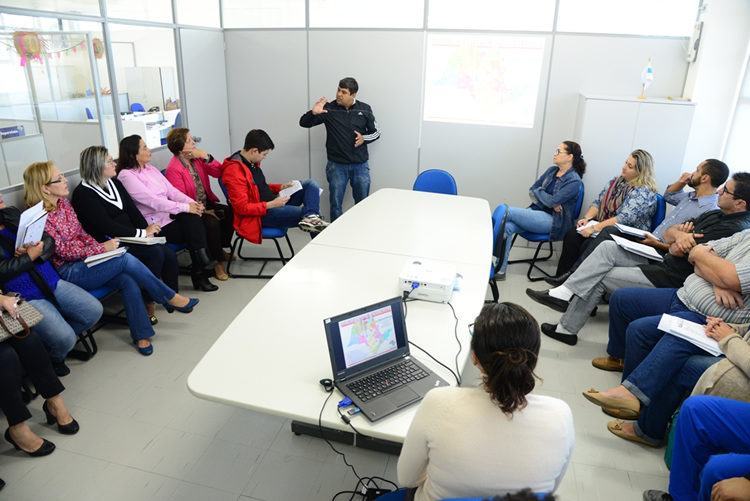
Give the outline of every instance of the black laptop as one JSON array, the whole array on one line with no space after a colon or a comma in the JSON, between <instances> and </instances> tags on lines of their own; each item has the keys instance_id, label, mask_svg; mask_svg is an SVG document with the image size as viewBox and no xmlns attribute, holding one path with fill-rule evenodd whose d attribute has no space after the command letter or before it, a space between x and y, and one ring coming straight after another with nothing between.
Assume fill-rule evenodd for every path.
<instances>
[{"instance_id":1,"label":"black laptop","mask_svg":"<svg viewBox=\"0 0 750 501\"><path fill-rule=\"evenodd\" d=\"M402 299L396 297L324 320L325 329L333 373L335 386L357 406L370 421L376 421L421 400L430 389L449 385L446 381L410 356Z\"/></svg>"}]
</instances>

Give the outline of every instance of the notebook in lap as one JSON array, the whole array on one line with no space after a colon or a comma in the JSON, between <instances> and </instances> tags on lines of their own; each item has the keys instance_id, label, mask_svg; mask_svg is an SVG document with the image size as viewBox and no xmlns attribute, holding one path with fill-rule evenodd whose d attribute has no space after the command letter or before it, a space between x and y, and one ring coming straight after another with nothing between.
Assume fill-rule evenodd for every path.
<instances>
[{"instance_id":1,"label":"notebook in lap","mask_svg":"<svg viewBox=\"0 0 750 501\"><path fill-rule=\"evenodd\" d=\"M324 320L330 358L336 387L355 404L370 421L376 421L421 400L429 389L449 385L446 381L410 356L402 299L397 297Z\"/></svg>"}]
</instances>

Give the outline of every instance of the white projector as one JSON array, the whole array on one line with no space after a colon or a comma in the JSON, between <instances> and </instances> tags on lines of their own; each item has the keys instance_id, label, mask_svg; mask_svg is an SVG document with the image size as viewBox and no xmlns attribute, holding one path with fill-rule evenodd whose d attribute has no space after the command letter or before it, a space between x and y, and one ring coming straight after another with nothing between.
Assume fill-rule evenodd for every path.
<instances>
[{"instance_id":1,"label":"white projector","mask_svg":"<svg viewBox=\"0 0 750 501\"><path fill-rule=\"evenodd\" d=\"M409 292L409 298L419 299L436 302L446 302L450 301L456 278L456 269L450 265L437 263L415 258L405 265L399 276L399 285L402 292Z\"/></svg>"}]
</instances>

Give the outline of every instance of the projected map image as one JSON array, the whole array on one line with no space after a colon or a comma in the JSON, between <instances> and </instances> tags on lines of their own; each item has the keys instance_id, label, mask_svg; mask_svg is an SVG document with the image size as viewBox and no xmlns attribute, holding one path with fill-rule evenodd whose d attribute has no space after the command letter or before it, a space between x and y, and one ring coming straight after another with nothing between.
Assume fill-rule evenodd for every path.
<instances>
[{"instance_id":1,"label":"projected map image","mask_svg":"<svg viewBox=\"0 0 750 501\"><path fill-rule=\"evenodd\" d=\"M346 367L348 368L394 350L397 348L392 310L390 306L339 322L339 330L343 348Z\"/></svg>"},{"instance_id":2,"label":"projected map image","mask_svg":"<svg viewBox=\"0 0 750 501\"><path fill-rule=\"evenodd\" d=\"M544 51L544 37L529 37L431 34L428 39L424 120L431 121L524 127L533 127Z\"/></svg>"}]
</instances>

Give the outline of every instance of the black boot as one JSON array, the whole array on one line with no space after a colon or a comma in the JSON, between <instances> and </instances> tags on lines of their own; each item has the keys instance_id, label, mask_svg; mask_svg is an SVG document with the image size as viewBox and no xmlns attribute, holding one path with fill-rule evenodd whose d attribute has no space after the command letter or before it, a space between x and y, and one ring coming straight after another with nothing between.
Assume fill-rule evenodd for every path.
<instances>
[{"instance_id":1,"label":"black boot","mask_svg":"<svg viewBox=\"0 0 750 501\"><path fill-rule=\"evenodd\" d=\"M192 282L194 289L203 291L208 292L212 292L218 290L218 286L215 285L208 280L206 271L202 270L196 272L195 270L191 272L191 276Z\"/></svg>"},{"instance_id":2,"label":"black boot","mask_svg":"<svg viewBox=\"0 0 750 501\"><path fill-rule=\"evenodd\" d=\"M208 255L205 248L199 248L201 249L189 250L190 254L191 260L193 267L200 269L209 269L213 268L216 263L214 259L213 261Z\"/></svg>"}]
</instances>

